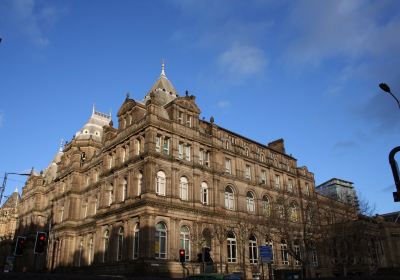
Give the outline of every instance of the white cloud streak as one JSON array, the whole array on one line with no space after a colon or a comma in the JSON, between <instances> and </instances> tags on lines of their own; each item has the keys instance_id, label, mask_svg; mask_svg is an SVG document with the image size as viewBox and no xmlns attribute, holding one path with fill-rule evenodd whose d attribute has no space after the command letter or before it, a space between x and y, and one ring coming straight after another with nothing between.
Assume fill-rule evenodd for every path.
<instances>
[{"instance_id":1,"label":"white cloud streak","mask_svg":"<svg viewBox=\"0 0 400 280\"><path fill-rule=\"evenodd\" d=\"M21 37L37 47L45 47L49 45L50 41L46 33L47 30L53 26L58 19L61 10L60 10L53 6L48 5L38 4L38 1L32 0L20 0L8 1L6 0L0 4L0 17L2 17L2 23L14 34L2 34L7 37L11 37L16 35Z\"/></svg>"},{"instance_id":2,"label":"white cloud streak","mask_svg":"<svg viewBox=\"0 0 400 280\"><path fill-rule=\"evenodd\" d=\"M244 79L252 75L260 74L264 69L267 63L267 60L264 51L261 49L253 46L247 45L243 45L235 43L225 51L219 55L218 60L218 64L222 73L227 76L228 79L234 82L240 83Z\"/></svg>"}]
</instances>

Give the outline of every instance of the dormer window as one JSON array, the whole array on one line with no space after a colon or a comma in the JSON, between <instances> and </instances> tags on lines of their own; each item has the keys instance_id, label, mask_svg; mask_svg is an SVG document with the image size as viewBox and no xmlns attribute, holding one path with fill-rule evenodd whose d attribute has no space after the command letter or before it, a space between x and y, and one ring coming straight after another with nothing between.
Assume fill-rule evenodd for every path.
<instances>
[{"instance_id":1,"label":"dormer window","mask_svg":"<svg viewBox=\"0 0 400 280\"><path fill-rule=\"evenodd\" d=\"M183 124L183 112L179 111L178 114L178 123Z\"/></svg>"},{"instance_id":2,"label":"dormer window","mask_svg":"<svg viewBox=\"0 0 400 280\"><path fill-rule=\"evenodd\" d=\"M188 127L192 127L192 116L188 115L187 114L186 124Z\"/></svg>"}]
</instances>

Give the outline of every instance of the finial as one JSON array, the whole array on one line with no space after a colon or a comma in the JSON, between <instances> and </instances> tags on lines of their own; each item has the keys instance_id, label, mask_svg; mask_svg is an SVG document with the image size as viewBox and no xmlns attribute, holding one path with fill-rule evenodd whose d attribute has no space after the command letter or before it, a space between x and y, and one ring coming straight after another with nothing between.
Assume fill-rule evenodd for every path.
<instances>
[{"instance_id":1,"label":"finial","mask_svg":"<svg viewBox=\"0 0 400 280\"><path fill-rule=\"evenodd\" d=\"M161 68L162 66L161 75L159 75L166 78L165 69L165 61L163 58L162 61Z\"/></svg>"},{"instance_id":2,"label":"finial","mask_svg":"<svg viewBox=\"0 0 400 280\"><path fill-rule=\"evenodd\" d=\"M14 191L14 193L18 193L19 191L18 192L18 187L17 185Z\"/></svg>"},{"instance_id":3,"label":"finial","mask_svg":"<svg viewBox=\"0 0 400 280\"><path fill-rule=\"evenodd\" d=\"M213 124L214 122L214 117L212 115L210 118L210 123Z\"/></svg>"},{"instance_id":4,"label":"finial","mask_svg":"<svg viewBox=\"0 0 400 280\"><path fill-rule=\"evenodd\" d=\"M126 95L126 100L128 100L130 96L129 92L127 92Z\"/></svg>"},{"instance_id":5,"label":"finial","mask_svg":"<svg viewBox=\"0 0 400 280\"><path fill-rule=\"evenodd\" d=\"M185 92L186 97L187 97L189 93L187 89Z\"/></svg>"},{"instance_id":6,"label":"finial","mask_svg":"<svg viewBox=\"0 0 400 280\"><path fill-rule=\"evenodd\" d=\"M92 115L96 114L95 113L95 104L93 103L92 111Z\"/></svg>"}]
</instances>

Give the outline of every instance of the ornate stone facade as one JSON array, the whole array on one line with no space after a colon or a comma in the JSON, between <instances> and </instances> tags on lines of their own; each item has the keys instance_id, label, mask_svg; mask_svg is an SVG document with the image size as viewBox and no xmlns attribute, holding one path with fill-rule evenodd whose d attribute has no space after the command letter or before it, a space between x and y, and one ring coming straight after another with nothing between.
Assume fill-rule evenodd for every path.
<instances>
[{"instance_id":1,"label":"ornate stone facade","mask_svg":"<svg viewBox=\"0 0 400 280\"><path fill-rule=\"evenodd\" d=\"M49 232L47 254L34 257L32 250L25 250L25 254L16 261L16 269L83 269L98 272L125 274L161 274L176 277L183 276L178 254L180 248L186 249L187 268L190 274L202 270L224 272L243 272L246 278L251 278L251 272L261 272L257 246L268 244L273 246L274 258L272 267L279 278L289 271L302 272L310 276L330 274L330 261L319 254L317 240L321 238L321 226L329 224L330 217L346 217L349 221L356 218L355 212L344 204L321 196L315 192L314 175L304 167L299 167L295 158L285 153L284 143L282 139L264 145L218 126L211 117L210 122L199 119L200 110L196 104L195 96L189 94L180 97L163 72L141 103L127 97L118 112L118 127L114 127L110 116L93 110L90 120L58 153L48 168L42 174L32 174L23 189L21 202L18 233L34 241L36 230ZM206 265L196 262L206 246L213 261Z\"/></svg>"}]
</instances>

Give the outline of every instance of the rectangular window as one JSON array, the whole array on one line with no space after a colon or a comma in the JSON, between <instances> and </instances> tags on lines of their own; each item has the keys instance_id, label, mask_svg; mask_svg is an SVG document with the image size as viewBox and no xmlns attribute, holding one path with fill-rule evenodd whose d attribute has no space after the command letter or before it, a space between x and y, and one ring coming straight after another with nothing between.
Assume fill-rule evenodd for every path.
<instances>
[{"instance_id":1,"label":"rectangular window","mask_svg":"<svg viewBox=\"0 0 400 280\"><path fill-rule=\"evenodd\" d=\"M169 147L170 139L165 137L164 139L163 146L163 153L167 155L169 155Z\"/></svg>"},{"instance_id":2,"label":"rectangular window","mask_svg":"<svg viewBox=\"0 0 400 280\"><path fill-rule=\"evenodd\" d=\"M157 135L156 138L156 152L160 152L161 150L161 136Z\"/></svg>"},{"instance_id":3,"label":"rectangular window","mask_svg":"<svg viewBox=\"0 0 400 280\"><path fill-rule=\"evenodd\" d=\"M190 161L191 159L191 147L190 145L186 145L185 150L185 157L186 161Z\"/></svg>"},{"instance_id":4,"label":"rectangular window","mask_svg":"<svg viewBox=\"0 0 400 280\"><path fill-rule=\"evenodd\" d=\"M288 180L288 184L287 188L289 192L293 192L293 180L291 179Z\"/></svg>"},{"instance_id":5,"label":"rectangular window","mask_svg":"<svg viewBox=\"0 0 400 280\"><path fill-rule=\"evenodd\" d=\"M210 152L208 151L204 151L204 162L205 166L209 167L210 165Z\"/></svg>"},{"instance_id":6,"label":"rectangular window","mask_svg":"<svg viewBox=\"0 0 400 280\"><path fill-rule=\"evenodd\" d=\"M289 261L287 248L287 244L285 243L281 243L281 252L282 264L285 265L289 265Z\"/></svg>"},{"instance_id":7,"label":"rectangular window","mask_svg":"<svg viewBox=\"0 0 400 280\"><path fill-rule=\"evenodd\" d=\"M233 173L232 172L231 160L227 158L225 160L225 172L229 174Z\"/></svg>"},{"instance_id":8,"label":"rectangular window","mask_svg":"<svg viewBox=\"0 0 400 280\"><path fill-rule=\"evenodd\" d=\"M279 175L275 175L275 187L276 189L280 189L280 176Z\"/></svg>"},{"instance_id":9,"label":"rectangular window","mask_svg":"<svg viewBox=\"0 0 400 280\"><path fill-rule=\"evenodd\" d=\"M267 181L267 179L266 170L261 170L261 183L265 185Z\"/></svg>"},{"instance_id":10,"label":"rectangular window","mask_svg":"<svg viewBox=\"0 0 400 280\"><path fill-rule=\"evenodd\" d=\"M308 183L306 183L305 186L306 190L305 190L307 195L310 195L310 187Z\"/></svg>"},{"instance_id":11,"label":"rectangular window","mask_svg":"<svg viewBox=\"0 0 400 280\"><path fill-rule=\"evenodd\" d=\"M178 145L178 157L179 159L183 159L183 143L180 142Z\"/></svg>"},{"instance_id":12,"label":"rectangular window","mask_svg":"<svg viewBox=\"0 0 400 280\"><path fill-rule=\"evenodd\" d=\"M178 123L183 124L183 112L179 111L178 114Z\"/></svg>"},{"instance_id":13,"label":"rectangular window","mask_svg":"<svg viewBox=\"0 0 400 280\"><path fill-rule=\"evenodd\" d=\"M245 178L250 180L251 178L251 169L250 165L246 165L245 168Z\"/></svg>"},{"instance_id":14,"label":"rectangular window","mask_svg":"<svg viewBox=\"0 0 400 280\"><path fill-rule=\"evenodd\" d=\"M186 124L188 127L192 127L192 116L188 115L187 114Z\"/></svg>"},{"instance_id":15,"label":"rectangular window","mask_svg":"<svg viewBox=\"0 0 400 280\"><path fill-rule=\"evenodd\" d=\"M200 149L199 158L199 164L202 165L204 164L204 150L202 149Z\"/></svg>"},{"instance_id":16,"label":"rectangular window","mask_svg":"<svg viewBox=\"0 0 400 280\"><path fill-rule=\"evenodd\" d=\"M315 248L313 249L312 250L312 264L315 268L316 267L318 266L318 261L317 252Z\"/></svg>"}]
</instances>

